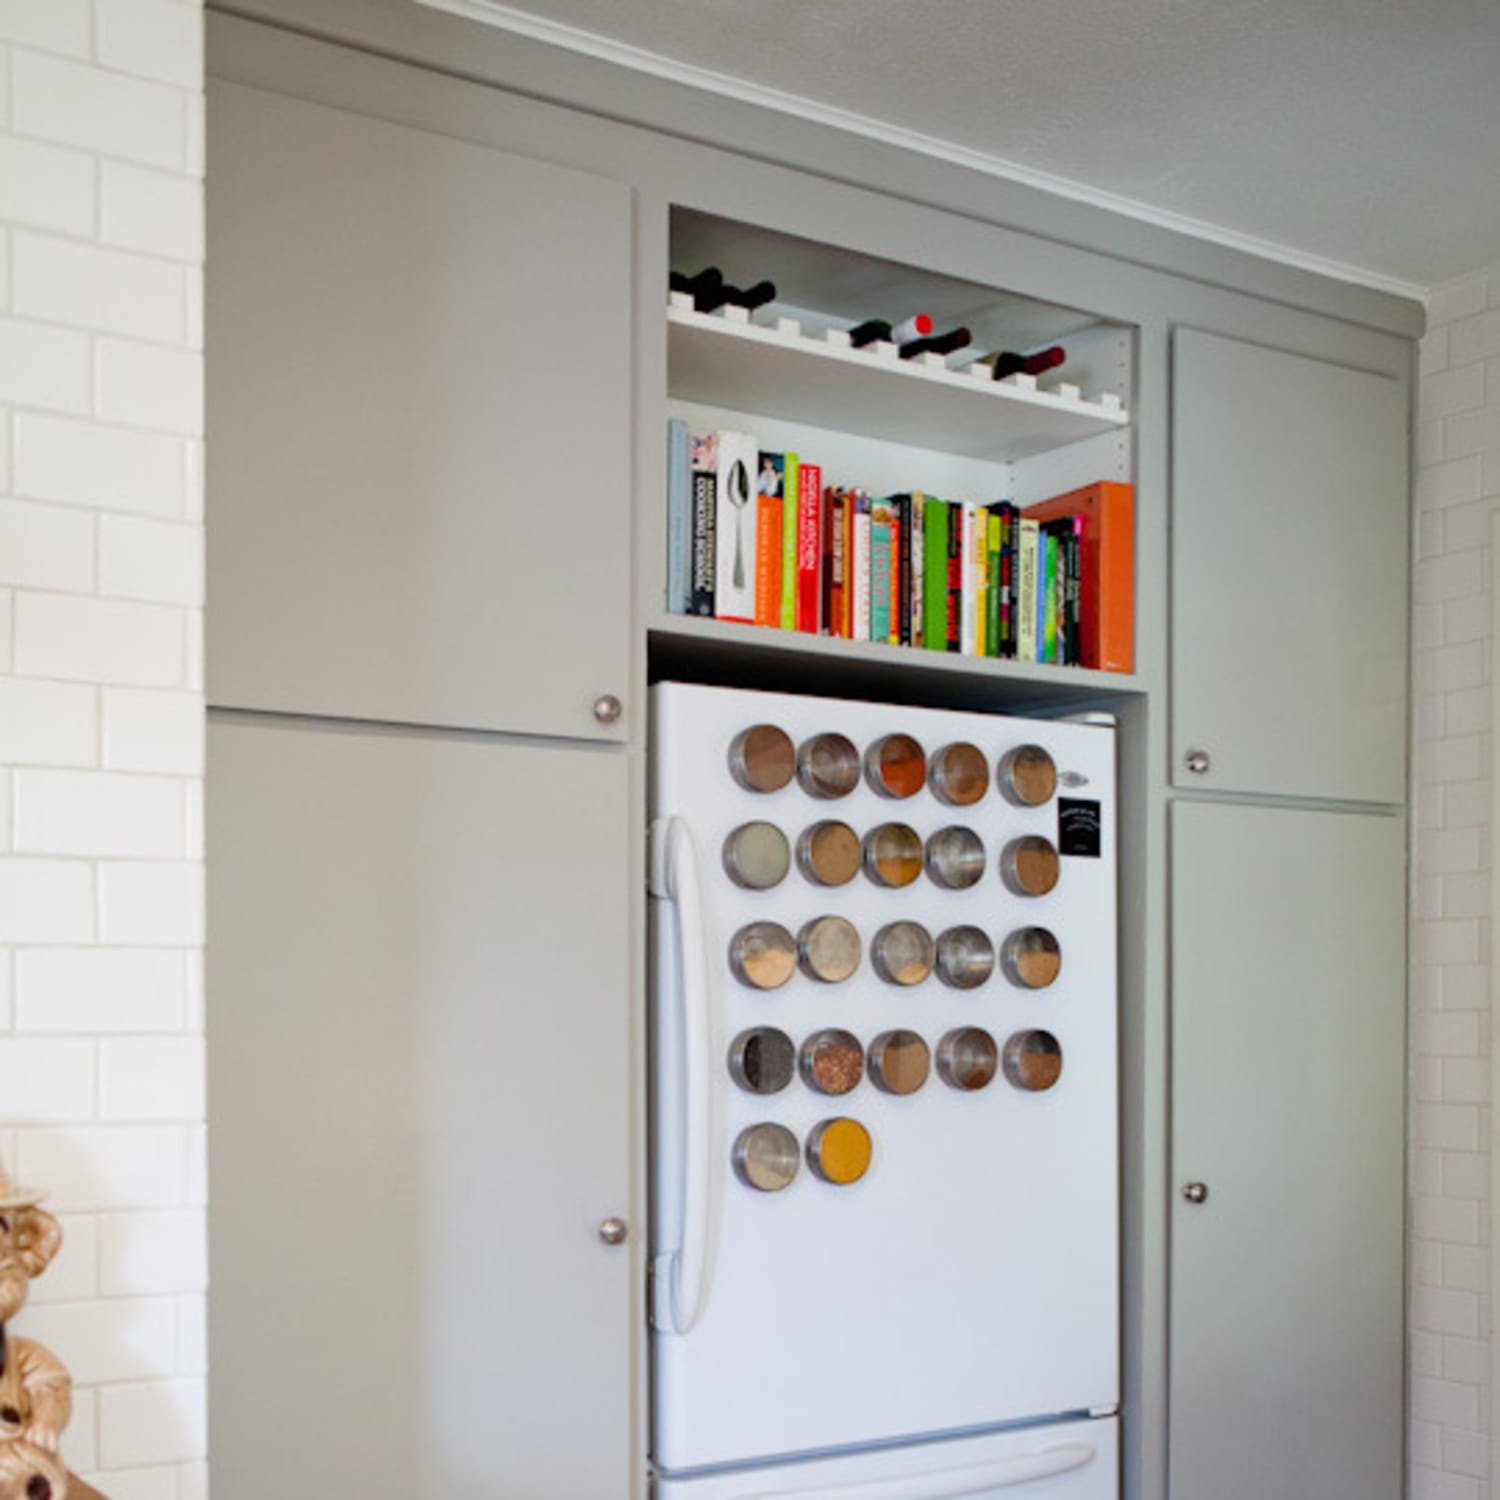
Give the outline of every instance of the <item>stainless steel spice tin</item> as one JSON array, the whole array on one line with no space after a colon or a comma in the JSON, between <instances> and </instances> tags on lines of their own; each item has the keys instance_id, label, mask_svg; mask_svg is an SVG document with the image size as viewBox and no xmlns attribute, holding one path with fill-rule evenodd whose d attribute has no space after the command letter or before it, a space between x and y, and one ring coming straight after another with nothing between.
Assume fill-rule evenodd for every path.
<instances>
[{"instance_id":1,"label":"stainless steel spice tin","mask_svg":"<svg viewBox=\"0 0 1500 1500\"><path fill-rule=\"evenodd\" d=\"M767 1095L778 1093L789 1084L794 1074L796 1051L795 1044L787 1034L774 1027L755 1027L740 1033L731 1045L729 1057L730 1073L739 1087L752 1094Z\"/></svg>"},{"instance_id":2,"label":"stainless steel spice tin","mask_svg":"<svg viewBox=\"0 0 1500 1500\"><path fill-rule=\"evenodd\" d=\"M746 889L765 890L774 887L784 879L790 869L791 851L786 836L779 827L768 822L758 821L741 825L726 837L722 853L724 870L736 884Z\"/></svg>"},{"instance_id":3,"label":"stainless steel spice tin","mask_svg":"<svg viewBox=\"0 0 1500 1500\"><path fill-rule=\"evenodd\" d=\"M930 975L934 963L935 947L931 934L920 924L913 921L900 921L884 926L876 933L871 946L872 963L880 977L889 983L906 986L920 983Z\"/></svg>"},{"instance_id":4,"label":"stainless steel spice tin","mask_svg":"<svg viewBox=\"0 0 1500 1500\"><path fill-rule=\"evenodd\" d=\"M950 987L966 990L976 988L988 981L993 971L995 957L992 943L986 932L977 926L965 925L946 929L936 939L936 967L940 979Z\"/></svg>"},{"instance_id":5,"label":"stainless steel spice tin","mask_svg":"<svg viewBox=\"0 0 1500 1500\"><path fill-rule=\"evenodd\" d=\"M898 1095L912 1094L921 1088L929 1075L931 1058L929 1049L923 1038L914 1031L899 1029L881 1033L871 1043L867 1053L867 1063L870 1080L883 1092Z\"/></svg>"},{"instance_id":6,"label":"stainless steel spice tin","mask_svg":"<svg viewBox=\"0 0 1500 1500\"><path fill-rule=\"evenodd\" d=\"M923 870L923 842L915 829L903 823L885 823L870 829L863 838L863 863L867 875L878 885L895 888L905 887L915 882Z\"/></svg>"},{"instance_id":7,"label":"stainless steel spice tin","mask_svg":"<svg viewBox=\"0 0 1500 1500\"><path fill-rule=\"evenodd\" d=\"M789 931L777 922L761 921L743 926L731 940L729 955L730 966L737 978L750 987L763 990L775 989L783 985L791 978L797 964L797 945Z\"/></svg>"},{"instance_id":8,"label":"stainless steel spice tin","mask_svg":"<svg viewBox=\"0 0 1500 1500\"><path fill-rule=\"evenodd\" d=\"M833 914L813 919L802 927L797 936L797 960L807 977L826 982L840 982L850 977L858 967L862 952L861 941L857 929L846 919Z\"/></svg>"},{"instance_id":9,"label":"stainless steel spice tin","mask_svg":"<svg viewBox=\"0 0 1500 1500\"><path fill-rule=\"evenodd\" d=\"M996 775L997 788L1007 800L1018 806L1037 807L1046 804L1055 794L1057 783L1056 767L1048 750L1034 744L1025 744L1009 750L1000 760Z\"/></svg>"},{"instance_id":10,"label":"stainless steel spice tin","mask_svg":"<svg viewBox=\"0 0 1500 1500\"><path fill-rule=\"evenodd\" d=\"M987 1031L977 1027L964 1027L949 1031L940 1040L936 1056L936 1070L945 1083L959 1091L975 1091L988 1085L995 1076L998 1065L998 1048L994 1039Z\"/></svg>"},{"instance_id":11,"label":"stainless steel spice tin","mask_svg":"<svg viewBox=\"0 0 1500 1500\"><path fill-rule=\"evenodd\" d=\"M733 779L746 790L759 793L768 793L780 790L791 782L795 768L795 749L789 735L780 727L769 724L759 724L745 729L735 736L728 750L728 766Z\"/></svg>"},{"instance_id":12,"label":"stainless steel spice tin","mask_svg":"<svg viewBox=\"0 0 1500 1500\"><path fill-rule=\"evenodd\" d=\"M1007 844L1000 857L1000 874L1007 888L1018 896L1040 897L1054 889L1060 875L1060 861L1057 849L1048 839L1039 835L1026 835Z\"/></svg>"},{"instance_id":13,"label":"stainless steel spice tin","mask_svg":"<svg viewBox=\"0 0 1500 1500\"><path fill-rule=\"evenodd\" d=\"M771 1122L763 1122L746 1128L736 1137L731 1150L732 1165L737 1177L748 1187L764 1192L780 1191L788 1186L797 1175L800 1163L797 1138L784 1126Z\"/></svg>"},{"instance_id":14,"label":"stainless steel spice tin","mask_svg":"<svg viewBox=\"0 0 1500 1500\"><path fill-rule=\"evenodd\" d=\"M1018 1088L1027 1091L1044 1091L1056 1085L1062 1070L1062 1050L1056 1037L1044 1030L1029 1030L1014 1034L1007 1041L1003 1056L1003 1067L1008 1081Z\"/></svg>"},{"instance_id":15,"label":"stainless steel spice tin","mask_svg":"<svg viewBox=\"0 0 1500 1500\"><path fill-rule=\"evenodd\" d=\"M863 1076L864 1054L858 1039L849 1031L838 1029L824 1029L805 1039L800 1052L800 1069L804 1082L817 1092L829 1095L841 1095L849 1092L857 1086Z\"/></svg>"},{"instance_id":16,"label":"stainless steel spice tin","mask_svg":"<svg viewBox=\"0 0 1500 1500\"><path fill-rule=\"evenodd\" d=\"M823 1181L837 1185L849 1185L864 1176L870 1164L873 1148L869 1132L860 1122L844 1117L821 1121L810 1133L806 1148L807 1161L813 1173Z\"/></svg>"},{"instance_id":17,"label":"stainless steel spice tin","mask_svg":"<svg viewBox=\"0 0 1500 1500\"><path fill-rule=\"evenodd\" d=\"M1001 948L1001 963L1007 977L1014 985L1033 989L1046 988L1058 977L1061 965L1060 947L1057 938L1046 928L1032 926L1013 931L1005 939Z\"/></svg>"},{"instance_id":18,"label":"stainless steel spice tin","mask_svg":"<svg viewBox=\"0 0 1500 1500\"><path fill-rule=\"evenodd\" d=\"M928 875L935 883L947 889L966 889L977 883L984 876L986 853L983 841L973 829L958 824L937 830L927 839L925 857Z\"/></svg>"},{"instance_id":19,"label":"stainless steel spice tin","mask_svg":"<svg viewBox=\"0 0 1500 1500\"><path fill-rule=\"evenodd\" d=\"M859 752L853 742L841 734L829 732L816 735L803 742L797 751L796 772L799 784L808 795L823 800L832 800L848 795L858 785L861 768Z\"/></svg>"},{"instance_id":20,"label":"stainless steel spice tin","mask_svg":"<svg viewBox=\"0 0 1500 1500\"><path fill-rule=\"evenodd\" d=\"M908 798L920 791L926 782L926 761L922 745L910 735L898 733L884 736L871 744L864 754L864 769L868 784L881 796L896 799Z\"/></svg>"},{"instance_id":21,"label":"stainless steel spice tin","mask_svg":"<svg viewBox=\"0 0 1500 1500\"><path fill-rule=\"evenodd\" d=\"M810 826L799 836L796 853L798 865L805 877L816 884L831 887L847 884L860 870L862 858L861 841L854 829L847 824L836 820L824 820Z\"/></svg>"},{"instance_id":22,"label":"stainless steel spice tin","mask_svg":"<svg viewBox=\"0 0 1500 1500\"><path fill-rule=\"evenodd\" d=\"M971 806L981 801L989 788L989 768L986 756L977 746L967 742L955 742L941 748L931 756L929 768L929 784L938 799L952 806Z\"/></svg>"}]
</instances>

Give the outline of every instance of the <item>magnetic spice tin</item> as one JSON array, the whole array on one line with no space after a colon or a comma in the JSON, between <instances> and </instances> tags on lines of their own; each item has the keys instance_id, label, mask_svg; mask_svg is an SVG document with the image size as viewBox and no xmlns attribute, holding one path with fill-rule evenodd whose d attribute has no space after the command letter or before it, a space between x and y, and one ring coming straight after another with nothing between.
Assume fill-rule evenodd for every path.
<instances>
[{"instance_id":1,"label":"magnetic spice tin","mask_svg":"<svg viewBox=\"0 0 1500 1500\"><path fill-rule=\"evenodd\" d=\"M984 1088L994 1079L998 1065L998 1047L993 1037L984 1029L977 1027L962 1027L949 1031L940 1040L936 1056L937 1072L944 1082L956 1090L970 1092Z\"/></svg>"},{"instance_id":2,"label":"magnetic spice tin","mask_svg":"<svg viewBox=\"0 0 1500 1500\"><path fill-rule=\"evenodd\" d=\"M977 988L988 981L993 971L995 958L993 945L986 932L977 926L963 925L944 930L936 939L936 970L942 982L953 988L964 990Z\"/></svg>"},{"instance_id":3,"label":"magnetic spice tin","mask_svg":"<svg viewBox=\"0 0 1500 1500\"><path fill-rule=\"evenodd\" d=\"M758 890L771 889L782 881L790 870L791 854L787 838L780 828L768 822L756 821L741 825L726 837L722 853L723 864L726 872L735 883L745 889Z\"/></svg>"},{"instance_id":4,"label":"magnetic spice tin","mask_svg":"<svg viewBox=\"0 0 1500 1500\"><path fill-rule=\"evenodd\" d=\"M929 782L934 793L942 801L953 806L970 806L982 801L989 787L989 766L984 752L970 742L955 742L941 748L932 755L929 768Z\"/></svg>"},{"instance_id":5,"label":"magnetic spice tin","mask_svg":"<svg viewBox=\"0 0 1500 1500\"><path fill-rule=\"evenodd\" d=\"M829 1095L841 1095L849 1092L860 1083L864 1068L864 1054L860 1042L853 1034L845 1030L829 1028L815 1033L804 1041L800 1054L800 1069L804 1082L817 1092Z\"/></svg>"},{"instance_id":6,"label":"magnetic spice tin","mask_svg":"<svg viewBox=\"0 0 1500 1500\"><path fill-rule=\"evenodd\" d=\"M881 1033L870 1044L867 1055L867 1066L870 1079L880 1091L896 1095L909 1095L920 1089L926 1081L930 1070L930 1051L924 1039L914 1031L898 1029Z\"/></svg>"},{"instance_id":7,"label":"magnetic spice tin","mask_svg":"<svg viewBox=\"0 0 1500 1500\"><path fill-rule=\"evenodd\" d=\"M752 1094L767 1095L778 1093L791 1082L795 1069L796 1048L791 1038L775 1027L755 1027L740 1033L731 1045L729 1057L730 1073L739 1087Z\"/></svg>"},{"instance_id":8,"label":"magnetic spice tin","mask_svg":"<svg viewBox=\"0 0 1500 1500\"><path fill-rule=\"evenodd\" d=\"M864 758L866 781L879 796L895 799L906 799L921 791L926 781L926 758L921 744L909 734L893 733L876 740L867 748Z\"/></svg>"},{"instance_id":9,"label":"magnetic spice tin","mask_svg":"<svg viewBox=\"0 0 1500 1500\"><path fill-rule=\"evenodd\" d=\"M837 1117L820 1122L809 1135L806 1147L806 1159L813 1173L823 1181L837 1185L849 1185L863 1177L870 1166L873 1148L868 1130L859 1122L846 1117Z\"/></svg>"},{"instance_id":10,"label":"magnetic spice tin","mask_svg":"<svg viewBox=\"0 0 1500 1500\"><path fill-rule=\"evenodd\" d=\"M804 973L810 978L829 983L840 982L849 978L858 967L862 953L862 945L857 929L845 917L826 915L814 919L803 926L797 936L797 960Z\"/></svg>"},{"instance_id":11,"label":"magnetic spice tin","mask_svg":"<svg viewBox=\"0 0 1500 1500\"><path fill-rule=\"evenodd\" d=\"M894 822L879 825L869 830L863 838L863 860L866 873L877 885L896 888L912 885L923 871L923 845L920 835L908 825Z\"/></svg>"},{"instance_id":12,"label":"magnetic spice tin","mask_svg":"<svg viewBox=\"0 0 1500 1500\"><path fill-rule=\"evenodd\" d=\"M935 956L934 942L927 929L915 921L903 920L883 926L874 936L871 946L872 964L881 978L892 985L910 986L920 983L931 974Z\"/></svg>"},{"instance_id":13,"label":"magnetic spice tin","mask_svg":"<svg viewBox=\"0 0 1500 1500\"><path fill-rule=\"evenodd\" d=\"M861 840L853 828L839 820L824 820L810 826L799 836L796 850L798 867L807 879L820 886L835 887L847 884L860 870L862 858Z\"/></svg>"},{"instance_id":14,"label":"magnetic spice tin","mask_svg":"<svg viewBox=\"0 0 1500 1500\"><path fill-rule=\"evenodd\" d=\"M1015 805L1023 807L1039 807L1048 802L1056 792L1057 776L1055 764L1049 752L1034 743L1011 748L1000 760L996 774L996 784L1002 795Z\"/></svg>"},{"instance_id":15,"label":"magnetic spice tin","mask_svg":"<svg viewBox=\"0 0 1500 1500\"><path fill-rule=\"evenodd\" d=\"M1063 1066L1062 1049L1056 1037L1046 1030L1029 1030L1014 1034L1007 1041L1003 1056L1003 1065L1006 1077L1014 1086L1025 1091L1038 1092L1050 1089L1058 1082Z\"/></svg>"},{"instance_id":16,"label":"magnetic spice tin","mask_svg":"<svg viewBox=\"0 0 1500 1500\"><path fill-rule=\"evenodd\" d=\"M1057 884L1060 874L1060 859L1056 847L1045 837L1038 835L1025 835L1007 844L1000 857L1000 872L1003 882L1013 894L1026 897L1038 897L1048 894Z\"/></svg>"},{"instance_id":17,"label":"magnetic spice tin","mask_svg":"<svg viewBox=\"0 0 1500 1500\"><path fill-rule=\"evenodd\" d=\"M763 990L779 988L791 978L797 963L797 945L789 931L780 924L772 921L759 921L744 926L735 933L730 945L729 960L732 971L747 986Z\"/></svg>"},{"instance_id":18,"label":"magnetic spice tin","mask_svg":"<svg viewBox=\"0 0 1500 1500\"><path fill-rule=\"evenodd\" d=\"M1010 933L1003 942L1001 952L1002 968L1012 983L1024 988L1039 989L1047 987L1055 981L1061 969L1060 945L1054 934L1044 927L1030 926Z\"/></svg>"},{"instance_id":19,"label":"magnetic spice tin","mask_svg":"<svg viewBox=\"0 0 1500 1500\"><path fill-rule=\"evenodd\" d=\"M959 825L952 825L938 830L928 838L925 849L925 864L928 875L938 886L953 890L967 889L977 883L983 876L986 864L986 853L983 841L973 829Z\"/></svg>"},{"instance_id":20,"label":"magnetic spice tin","mask_svg":"<svg viewBox=\"0 0 1500 1500\"><path fill-rule=\"evenodd\" d=\"M816 735L803 742L796 752L796 773L799 784L808 795L821 800L833 800L846 796L859 785L861 766L859 753L853 742L843 735L829 732Z\"/></svg>"},{"instance_id":21,"label":"magnetic spice tin","mask_svg":"<svg viewBox=\"0 0 1500 1500\"><path fill-rule=\"evenodd\" d=\"M785 1189L797 1175L800 1159L797 1138L788 1128L773 1122L762 1122L743 1129L736 1138L731 1149L731 1162L736 1175L746 1186L762 1192L773 1192Z\"/></svg>"},{"instance_id":22,"label":"magnetic spice tin","mask_svg":"<svg viewBox=\"0 0 1500 1500\"><path fill-rule=\"evenodd\" d=\"M778 791L789 784L795 771L796 753L790 736L780 727L769 724L758 724L743 730L735 736L728 750L728 765L732 777L741 787L752 792L767 793Z\"/></svg>"}]
</instances>

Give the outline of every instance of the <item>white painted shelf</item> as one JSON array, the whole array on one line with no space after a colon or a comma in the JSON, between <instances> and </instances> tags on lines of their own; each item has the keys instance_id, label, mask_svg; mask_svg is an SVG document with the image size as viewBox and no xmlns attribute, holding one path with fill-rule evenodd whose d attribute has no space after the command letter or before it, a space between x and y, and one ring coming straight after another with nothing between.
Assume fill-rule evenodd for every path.
<instances>
[{"instance_id":1,"label":"white painted shelf","mask_svg":"<svg viewBox=\"0 0 1500 1500\"><path fill-rule=\"evenodd\" d=\"M792 319L766 325L750 322L741 309L695 312L686 296L675 293L667 308L670 394L676 398L996 461L1024 458L1129 425L1129 414L1117 399L1085 400L1075 387L1040 390L1031 376L1018 375L996 382L986 367L953 371L939 355L901 361L893 345L881 343L856 350L839 330L809 336Z\"/></svg>"}]
</instances>

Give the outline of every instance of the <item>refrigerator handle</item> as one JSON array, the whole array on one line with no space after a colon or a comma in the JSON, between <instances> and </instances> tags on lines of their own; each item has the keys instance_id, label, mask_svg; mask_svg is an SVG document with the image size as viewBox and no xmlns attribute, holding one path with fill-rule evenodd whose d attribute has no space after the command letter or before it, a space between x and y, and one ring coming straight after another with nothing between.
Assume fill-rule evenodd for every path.
<instances>
[{"instance_id":1,"label":"refrigerator handle","mask_svg":"<svg viewBox=\"0 0 1500 1500\"><path fill-rule=\"evenodd\" d=\"M942 1472L918 1474L802 1490L747 1490L733 1500L954 1500L991 1495L997 1489L1058 1475L1083 1467L1096 1457L1097 1450L1091 1444L1068 1443L1035 1453Z\"/></svg>"},{"instance_id":2,"label":"refrigerator handle","mask_svg":"<svg viewBox=\"0 0 1500 1500\"><path fill-rule=\"evenodd\" d=\"M669 1297L671 1331L680 1335L690 1332L700 1315L705 1293L708 1240L711 1111L707 967L702 890L696 850L688 825L682 818L658 819L652 830L651 893L674 904L677 918L679 991L677 1023L681 1077L676 1081L685 1109L679 1192L681 1207L681 1243L675 1255Z\"/></svg>"}]
</instances>

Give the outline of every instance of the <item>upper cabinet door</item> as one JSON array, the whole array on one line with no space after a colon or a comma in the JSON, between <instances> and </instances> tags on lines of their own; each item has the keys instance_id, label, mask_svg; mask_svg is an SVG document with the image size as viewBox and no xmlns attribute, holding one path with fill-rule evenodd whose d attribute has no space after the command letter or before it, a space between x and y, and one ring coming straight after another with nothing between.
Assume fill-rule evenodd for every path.
<instances>
[{"instance_id":1,"label":"upper cabinet door","mask_svg":"<svg viewBox=\"0 0 1500 1500\"><path fill-rule=\"evenodd\" d=\"M1408 509L1407 392L1397 380L1224 338L1181 329L1175 334L1173 379L1172 642L1174 779L1177 785L1267 794L1395 803L1404 800Z\"/></svg>"},{"instance_id":2,"label":"upper cabinet door","mask_svg":"<svg viewBox=\"0 0 1500 1500\"><path fill-rule=\"evenodd\" d=\"M596 699L623 695L628 671L631 273L631 192L625 185L474 144L219 81L210 88L208 327L209 699L221 706L553 735L623 738L626 721L595 715Z\"/></svg>"}]
</instances>

